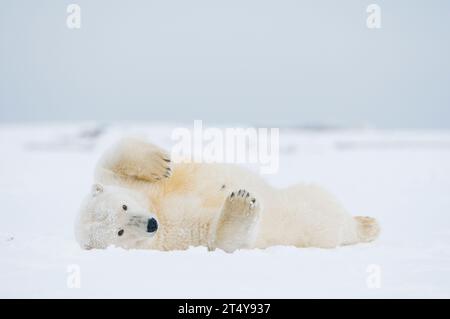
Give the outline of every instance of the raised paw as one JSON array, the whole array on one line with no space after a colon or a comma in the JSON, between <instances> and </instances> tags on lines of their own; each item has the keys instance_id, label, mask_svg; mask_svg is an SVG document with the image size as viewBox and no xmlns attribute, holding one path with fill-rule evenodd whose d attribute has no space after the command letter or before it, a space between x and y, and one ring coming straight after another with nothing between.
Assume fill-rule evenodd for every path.
<instances>
[{"instance_id":1,"label":"raised paw","mask_svg":"<svg viewBox=\"0 0 450 319\"><path fill-rule=\"evenodd\" d=\"M102 165L120 176L125 176L152 182L156 182L171 176L172 172L171 165L172 164L168 153L162 149L152 144L147 143L141 140L133 138L127 138L122 140L109 151L105 156Z\"/></svg>"},{"instance_id":2,"label":"raised paw","mask_svg":"<svg viewBox=\"0 0 450 319\"><path fill-rule=\"evenodd\" d=\"M251 215L252 213L258 205L256 198L251 195L248 191L242 189L237 191L233 192L228 196L226 204L225 203L226 208L236 213L241 213L245 215Z\"/></svg>"},{"instance_id":3,"label":"raised paw","mask_svg":"<svg viewBox=\"0 0 450 319\"><path fill-rule=\"evenodd\" d=\"M211 251L216 248L220 248L228 252L232 252L237 249L251 247L254 240L259 217L260 207L257 200L248 191L241 189L230 194L226 199L223 207L218 219L217 223L213 229L214 231L211 242L207 245Z\"/></svg>"},{"instance_id":4,"label":"raised paw","mask_svg":"<svg viewBox=\"0 0 450 319\"><path fill-rule=\"evenodd\" d=\"M156 181L162 180L163 179L168 178L172 175L171 162L168 154L161 150L156 151L148 153L148 162L146 163L147 169L151 178Z\"/></svg>"}]
</instances>

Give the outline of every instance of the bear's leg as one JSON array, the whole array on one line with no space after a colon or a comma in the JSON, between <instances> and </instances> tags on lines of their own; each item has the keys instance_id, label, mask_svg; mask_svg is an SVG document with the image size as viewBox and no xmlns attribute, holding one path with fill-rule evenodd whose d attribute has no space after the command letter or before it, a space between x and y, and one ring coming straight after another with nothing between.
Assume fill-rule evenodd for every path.
<instances>
[{"instance_id":1,"label":"bear's leg","mask_svg":"<svg viewBox=\"0 0 450 319\"><path fill-rule=\"evenodd\" d=\"M342 245L348 245L373 241L378 237L380 230L377 220L371 217L363 216L351 216L346 219L344 226Z\"/></svg>"},{"instance_id":2,"label":"bear's leg","mask_svg":"<svg viewBox=\"0 0 450 319\"><path fill-rule=\"evenodd\" d=\"M108 170L119 176L130 177L151 182L155 182L167 178L171 175L171 170L170 166L171 162L169 155L163 150L156 146L136 138L125 138L120 141L105 153L99 164L102 169Z\"/></svg>"},{"instance_id":3,"label":"bear's leg","mask_svg":"<svg viewBox=\"0 0 450 319\"><path fill-rule=\"evenodd\" d=\"M357 231L358 237L360 242L370 242L376 239L378 236L380 232L380 228L378 223L377 220L371 217L365 216L356 216L353 218L355 218L357 225Z\"/></svg>"},{"instance_id":4,"label":"bear's leg","mask_svg":"<svg viewBox=\"0 0 450 319\"><path fill-rule=\"evenodd\" d=\"M240 190L230 194L226 199L212 232L209 244L209 249L213 251L216 247L222 249L228 252L232 252L237 249L251 247L255 238L257 222L259 217L260 207L257 201L246 190Z\"/></svg>"}]
</instances>

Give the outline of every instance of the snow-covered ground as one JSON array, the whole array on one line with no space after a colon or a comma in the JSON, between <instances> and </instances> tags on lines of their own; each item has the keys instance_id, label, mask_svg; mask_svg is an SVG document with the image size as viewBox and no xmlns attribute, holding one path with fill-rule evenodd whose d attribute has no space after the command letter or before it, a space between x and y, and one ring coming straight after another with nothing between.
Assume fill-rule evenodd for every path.
<instances>
[{"instance_id":1,"label":"snow-covered ground","mask_svg":"<svg viewBox=\"0 0 450 319\"><path fill-rule=\"evenodd\" d=\"M0 125L0 297L44 297L76 298L80 297L213 298L217 297L256 298L347 297L365 298L376 297L450 297L450 131L433 131L317 130L283 129L280 134L280 168L278 174L266 176L272 184L282 187L299 181L319 183L333 192L351 213L378 217L382 227L381 237L376 242L330 250L275 247L264 250L239 251L229 255L221 251L209 252L202 246L178 252L128 251L116 248L86 251L80 250L73 236L73 222L82 197L90 188L94 163L102 150L121 135L139 132L161 146L169 146L173 125L141 125L113 126L77 125L50 125L44 126ZM77 274L80 280L80 288L72 287Z\"/></svg>"}]
</instances>

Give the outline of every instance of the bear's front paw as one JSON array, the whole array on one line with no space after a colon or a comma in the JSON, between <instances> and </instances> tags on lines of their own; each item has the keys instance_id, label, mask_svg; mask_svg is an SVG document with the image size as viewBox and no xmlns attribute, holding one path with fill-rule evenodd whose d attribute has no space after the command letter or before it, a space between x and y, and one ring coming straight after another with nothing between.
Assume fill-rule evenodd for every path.
<instances>
[{"instance_id":1,"label":"bear's front paw","mask_svg":"<svg viewBox=\"0 0 450 319\"><path fill-rule=\"evenodd\" d=\"M220 248L228 252L232 252L237 249L250 247L255 237L255 228L258 222L260 207L258 201L248 191L241 189L230 194L226 199L216 227L214 228L215 232L209 245L210 251L216 248Z\"/></svg>"},{"instance_id":2,"label":"bear's front paw","mask_svg":"<svg viewBox=\"0 0 450 319\"><path fill-rule=\"evenodd\" d=\"M256 199L247 191L243 189L236 191L231 193L228 197L225 204L225 209L235 214L240 215L248 216L252 215L256 212L258 207L258 203Z\"/></svg>"},{"instance_id":3,"label":"bear's front paw","mask_svg":"<svg viewBox=\"0 0 450 319\"><path fill-rule=\"evenodd\" d=\"M162 150L150 152L148 156L148 160L147 164L146 171L148 175L148 179L155 181L159 181L163 179L168 178L172 175L171 162L168 154Z\"/></svg>"},{"instance_id":4,"label":"bear's front paw","mask_svg":"<svg viewBox=\"0 0 450 319\"><path fill-rule=\"evenodd\" d=\"M171 161L167 152L157 146L148 143L140 139L134 138L124 138L119 142L104 155L101 164L104 168L110 170L119 176L154 182L170 177L172 173L171 166Z\"/></svg>"}]
</instances>

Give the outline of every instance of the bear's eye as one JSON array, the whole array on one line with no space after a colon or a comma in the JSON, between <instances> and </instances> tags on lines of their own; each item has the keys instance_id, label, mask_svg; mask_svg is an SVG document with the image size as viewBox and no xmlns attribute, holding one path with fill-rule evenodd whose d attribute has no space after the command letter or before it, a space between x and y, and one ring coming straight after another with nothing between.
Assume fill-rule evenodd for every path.
<instances>
[{"instance_id":1,"label":"bear's eye","mask_svg":"<svg viewBox=\"0 0 450 319\"><path fill-rule=\"evenodd\" d=\"M122 236L124 232L124 231L123 229L119 230L118 235L118 236Z\"/></svg>"},{"instance_id":2,"label":"bear's eye","mask_svg":"<svg viewBox=\"0 0 450 319\"><path fill-rule=\"evenodd\" d=\"M127 211L128 208L127 205L123 205L122 207L124 211Z\"/></svg>"}]
</instances>

